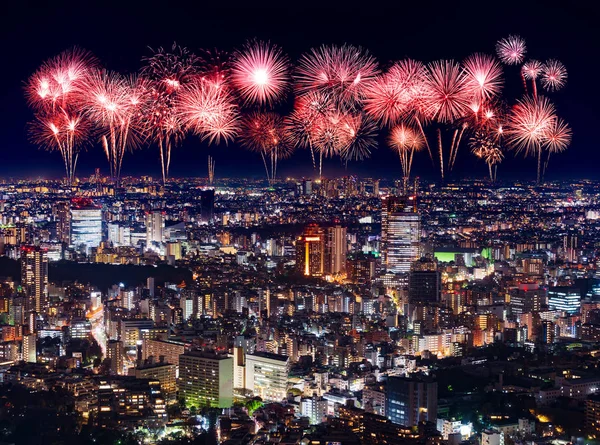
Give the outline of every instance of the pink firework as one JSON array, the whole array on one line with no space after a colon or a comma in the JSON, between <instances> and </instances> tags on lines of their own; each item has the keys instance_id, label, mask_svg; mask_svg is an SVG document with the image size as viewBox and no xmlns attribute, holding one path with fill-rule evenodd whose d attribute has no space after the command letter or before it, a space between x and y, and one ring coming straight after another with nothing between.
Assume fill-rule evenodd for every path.
<instances>
[{"instance_id":1,"label":"pink firework","mask_svg":"<svg viewBox=\"0 0 600 445\"><path fill-rule=\"evenodd\" d=\"M214 84L218 87L227 85L230 81L231 67L231 61L229 56L226 52L215 49L211 51L205 50L201 53L200 61L200 73L203 79Z\"/></svg>"},{"instance_id":2,"label":"pink firework","mask_svg":"<svg viewBox=\"0 0 600 445\"><path fill-rule=\"evenodd\" d=\"M542 72L541 79L542 84L547 91L554 91L558 90L564 86L566 82L567 78L567 72L565 66L561 62L557 60L552 59L547 61L543 66Z\"/></svg>"},{"instance_id":3,"label":"pink firework","mask_svg":"<svg viewBox=\"0 0 600 445\"><path fill-rule=\"evenodd\" d=\"M423 107L425 114L432 116L432 118L442 123L450 123L465 116L470 110L471 100L471 92L467 85L467 76L461 68L459 64L451 60L441 60L430 63L427 68L428 72L427 81L425 85L426 91L423 101Z\"/></svg>"},{"instance_id":4,"label":"pink firework","mask_svg":"<svg viewBox=\"0 0 600 445\"><path fill-rule=\"evenodd\" d=\"M66 176L69 184L73 184L75 177L75 172L79 154L82 148L89 142L92 128L89 121L79 113L61 110L59 111L38 113L36 120L30 127L30 132L32 140L41 147L45 148L51 151L57 151L61 154L65 166Z\"/></svg>"},{"instance_id":5,"label":"pink firework","mask_svg":"<svg viewBox=\"0 0 600 445\"><path fill-rule=\"evenodd\" d=\"M416 110L420 105L425 89L427 74L425 66L420 62L408 59L395 63L385 74L380 76L370 83L366 89L364 104L365 111L375 119L385 125L392 125Z\"/></svg>"},{"instance_id":6,"label":"pink firework","mask_svg":"<svg viewBox=\"0 0 600 445\"><path fill-rule=\"evenodd\" d=\"M393 128L390 134L388 141L389 145L398 152L400 159L404 177L409 179L414 152L419 151L425 147L425 141L420 132L404 124L400 124Z\"/></svg>"},{"instance_id":7,"label":"pink firework","mask_svg":"<svg viewBox=\"0 0 600 445\"><path fill-rule=\"evenodd\" d=\"M370 157L371 150L377 147L377 133L378 128L376 124L373 120L361 113L353 114L349 113L344 118L341 123L340 131L347 134L347 140L346 144L340 151L340 156L347 162L351 160L355 160L360 161Z\"/></svg>"},{"instance_id":8,"label":"pink firework","mask_svg":"<svg viewBox=\"0 0 600 445\"><path fill-rule=\"evenodd\" d=\"M321 91L332 95L332 99L340 106L344 108L354 108L361 103L365 96L366 90L370 83L374 81L379 72L377 61L364 49L348 45L339 46L331 45L314 49L300 58L295 77L297 91L302 94L312 91Z\"/></svg>"},{"instance_id":9,"label":"pink firework","mask_svg":"<svg viewBox=\"0 0 600 445\"><path fill-rule=\"evenodd\" d=\"M543 64L536 60L532 59L524 63L522 67L522 73L525 79L531 80L535 80L539 77L542 72L543 68Z\"/></svg>"},{"instance_id":10,"label":"pink firework","mask_svg":"<svg viewBox=\"0 0 600 445\"><path fill-rule=\"evenodd\" d=\"M526 53L526 47L524 39L516 35L512 35L497 42L496 47L496 51L498 56L503 63L510 65L518 64L522 62Z\"/></svg>"},{"instance_id":11,"label":"pink firework","mask_svg":"<svg viewBox=\"0 0 600 445\"><path fill-rule=\"evenodd\" d=\"M49 110L58 107L67 108L73 104L77 92L85 82L86 77L97 64L96 60L88 51L78 48L74 48L63 52L46 62L42 66L28 81L26 87L26 94L31 105L37 110Z\"/></svg>"},{"instance_id":12,"label":"pink firework","mask_svg":"<svg viewBox=\"0 0 600 445\"><path fill-rule=\"evenodd\" d=\"M292 152L292 148L290 144L286 126L283 117L275 113L269 112L253 112L243 118L241 124L240 141L244 146L253 151L260 153L264 163L268 182L271 186L276 178L278 161L290 156Z\"/></svg>"},{"instance_id":13,"label":"pink firework","mask_svg":"<svg viewBox=\"0 0 600 445\"><path fill-rule=\"evenodd\" d=\"M200 79L182 91L178 104L178 112L184 126L188 126L205 141L218 144L222 141L227 143L233 140L237 134L239 115L238 108L227 89L213 82Z\"/></svg>"},{"instance_id":14,"label":"pink firework","mask_svg":"<svg viewBox=\"0 0 600 445\"><path fill-rule=\"evenodd\" d=\"M245 102L249 104L272 105L278 102L284 97L289 85L289 61L280 48L268 42L257 41L247 43L242 49L234 54L231 66L231 82Z\"/></svg>"},{"instance_id":15,"label":"pink firework","mask_svg":"<svg viewBox=\"0 0 600 445\"><path fill-rule=\"evenodd\" d=\"M503 85L502 72L502 68L498 62L491 56L484 54L477 53L468 57L463 64L466 77L465 87L469 89L474 98L480 102L491 98L499 94Z\"/></svg>"},{"instance_id":16,"label":"pink firework","mask_svg":"<svg viewBox=\"0 0 600 445\"><path fill-rule=\"evenodd\" d=\"M557 119L554 120L545 133L544 140L544 145L550 154L553 153L558 153L566 150L570 143L571 142L572 134L570 127L561 119Z\"/></svg>"}]
</instances>

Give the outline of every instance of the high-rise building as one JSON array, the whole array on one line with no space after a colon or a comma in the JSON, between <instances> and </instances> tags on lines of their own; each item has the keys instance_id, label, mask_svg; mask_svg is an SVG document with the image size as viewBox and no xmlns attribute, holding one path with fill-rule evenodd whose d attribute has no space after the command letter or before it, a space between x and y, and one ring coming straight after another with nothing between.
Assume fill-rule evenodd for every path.
<instances>
[{"instance_id":1,"label":"high-rise building","mask_svg":"<svg viewBox=\"0 0 600 445\"><path fill-rule=\"evenodd\" d=\"M581 304L581 296L580 291L581 290L564 286L565 287L553 287L548 290L548 305L551 310L557 310L566 312L572 314L579 312Z\"/></svg>"},{"instance_id":2,"label":"high-rise building","mask_svg":"<svg viewBox=\"0 0 600 445\"><path fill-rule=\"evenodd\" d=\"M386 416L394 423L409 427L416 426L421 421L437 422L437 382L425 376L418 376L409 378L393 376L388 378L386 386Z\"/></svg>"},{"instance_id":3,"label":"high-rise building","mask_svg":"<svg viewBox=\"0 0 600 445\"><path fill-rule=\"evenodd\" d=\"M371 254L358 253L352 255L347 262L348 279L355 284L364 285L370 284L375 275L376 267L376 257Z\"/></svg>"},{"instance_id":4,"label":"high-rise building","mask_svg":"<svg viewBox=\"0 0 600 445\"><path fill-rule=\"evenodd\" d=\"M23 361L30 363L36 363L37 361L36 350L36 346L37 334L29 334L23 336L22 347L22 357Z\"/></svg>"},{"instance_id":5,"label":"high-rise building","mask_svg":"<svg viewBox=\"0 0 600 445\"><path fill-rule=\"evenodd\" d=\"M233 403L233 358L228 356L210 352L191 351L179 356L179 396L185 400L186 406L199 408L207 406L221 408L230 408Z\"/></svg>"},{"instance_id":6,"label":"high-rise building","mask_svg":"<svg viewBox=\"0 0 600 445\"><path fill-rule=\"evenodd\" d=\"M40 313L46 309L48 301L48 261L47 252L43 249L37 246L23 246L21 253L21 282L27 293L27 310L34 310Z\"/></svg>"},{"instance_id":7,"label":"high-rise building","mask_svg":"<svg viewBox=\"0 0 600 445\"><path fill-rule=\"evenodd\" d=\"M437 265L435 261L423 258L417 261L412 264L408 279L408 295L410 303L419 304L427 304L439 302L441 297L441 275L437 269Z\"/></svg>"},{"instance_id":8,"label":"high-rise building","mask_svg":"<svg viewBox=\"0 0 600 445\"><path fill-rule=\"evenodd\" d=\"M102 209L98 206L88 199L73 199L71 205L71 227L70 234L71 240L70 245L85 253L89 253L89 250L98 246L102 241Z\"/></svg>"},{"instance_id":9,"label":"high-rise building","mask_svg":"<svg viewBox=\"0 0 600 445\"><path fill-rule=\"evenodd\" d=\"M164 240L165 216L163 212L158 210L154 210L146 214L146 249L151 250L160 251Z\"/></svg>"},{"instance_id":10,"label":"high-rise building","mask_svg":"<svg viewBox=\"0 0 600 445\"><path fill-rule=\"evenodd\" d=\"M246 389L253 392L255 396L259 396L266 401L274 401L279 402L285 399L287 395L289 366L289 358L286 356L264 352L253 352L255 353L246 355Z\"/></svg>"},{"instance_id":11,"label":"high-rise building","mask_svg":"<svg viewBox=\"0 0 600 445\"><path fill-rule=\"evenodd\" d=\"M212 222L214 215L215 189L205 189L200 192L201 215L201 221L207 223Z\"/></svg>"},{"instance_id":12,"label":"high-rise building","mask_svg":"<svg viewBox=\"0 0 600 445\"><path fill-rule=\"evenodd\" d=\"M517 289L513 289L509 292L510 298L510 307L513 314L518 315L533 312L540 312L545 305L546 307L547 295L545 288L540 288L538 284L524 283L519 285Z\"/></svg>"},{"instance_id":13,"label":"high-rise building","mask_svg":"<svg viewBox=\"0 0 600 445\"><path fill-rule=\"evenodd\" d=\"M70 240L70 226L71 222L70 203L67 201L62 201L56 203L53 208L53 213L56 223L56 234L58 241L63 242L61 243L69 244Z\"/></svg>"},{"instance_id":14,"label":"high-rise building","mask_svg":"<svg viewBox=\"0 0 600 445\"><path fill-rule=\"evenodd\" d=\"M306 276L322 276L325 272L325 234L323 228L315 224L310 224L305 228L303 234L296 239L296 264L297 270Z\"/></svg>"},{"instance_id":15,"label":"high-rise building","mask_svg":"<svg viewBox=\"0 0 600 445\"><path fill-rule=\"evenodd\" d=\"M346 272L347 248L347 242L346 237L347 229L337 224L332 227L325 228L325 274L332 275L342 274Z\"/></svg>"},{"instance_id":16,"label":"high-rise building","mask_svg":"<svg viewBox=\"0 0 600 445\"><path fill-rule=\"evenodd\" d=\"M145 379L158 380L160 383L162 393L168 405L176 402L177 387L176 380L176 371L177 365L175 364L166 363L163 361L156 363L153 358L151 358L144 363L138 365L135 369L135 377L139 379Z\"/></svg>"},{"instance_id":17,"label":"high-rise building","mask_svg":"<svg viewBox=\"0 0 600 445\"><path fill-rule=\"evenodd\" d=\"M411 264L421 257L421 218L416 208L416 196L387 196L382 203L382 244L383 264L388 272L397 273L409 272Z\"/></svg>"},{"instance_id":18,"label":"high-rise building","mask_svg":"<svg viewBox=\"0 0 600 445\"><path fill-rule=\"evenodd\" d=\"M117 375L121 375L123 373L124 361L124 352L123 343L118 340L109 340L107 343L106 358L110 360L110 368L111 374Z\"/></svg>"}]
</instances>

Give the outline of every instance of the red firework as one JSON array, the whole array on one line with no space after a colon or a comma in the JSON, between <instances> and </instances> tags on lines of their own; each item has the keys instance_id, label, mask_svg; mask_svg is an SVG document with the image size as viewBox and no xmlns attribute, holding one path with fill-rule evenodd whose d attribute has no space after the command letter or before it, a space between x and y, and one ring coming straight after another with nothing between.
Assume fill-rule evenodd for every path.
<instances>
[{"instance_id":1,"label":"red firework","mask_svg":"<svg viewBox=\"0 0 600 445\"><path fill-rule=\"evenodd\" d=\"M524 39L516 35L512 35L497 42L496 47L497 55L503 63L510 65L518 64L522 62L526 53L526 47Z\"/></svg>"},{"instance_id":2,"label":"red firework","mask_svg":"<svg viewBox=\"0 0 600 445\"><path fill-rule=\"evenodd\" d=\"M536 98L526 97L518 101L517 105L514 107L508 117L507 125L504 129L504 133L508 138L510 145L518 152L524 151L525 155L537 154L549 130L553 125L556 118L554 105L547 98L540 96Z\"/></svg>"},{"instance_id":3,"label":"red firework","mask_svg":"<svg viewBox=\"0 0 600 445\"><path fill-rule=\"evenodd\" d=\"M544 137L544 147L551 153L558 153L566 150L570 143L571 142L572 134L570 127L562 119L556 118L552 123L547 130Z\"/></svg>"},{"instance_id":4,"label":"red firework","mask_svg":"<svg viewBox=\"0 0 600 445\"><path fill-rule=\"evenodd\" d=\"M29 80L26 85L26 94L31 105L37 110L49 110L58 107L66 108L73 105L76 94L85 82L86 77L97 64L96 60L88 51L78 48L74 48L63 52L46 62L42 66Z\"/></svg>"},{"instance_id":5,"label":"red firework","mask_svg":"<svg viewBox=\"0 0 600 445\"><path fill-rule=\"evenodd\" d=\"M450 123L465 116L469 111L472 97L471 92L467 87L467 76L458 63L451 60L441 60L430 63L427 68L428 72L427 81L425 85L426 91L423 101L423 108L424 114L442 123Z\"/></svg>"},{"instance_id":6,"label":"red firework","mask_svg":"<svg viewBox=\"0 0 600 445\"><path fill-rule=\"evenodd\" d=\"M343 119L341 123L340 131L346 134L346 145L340 149L340 156L346 161L356 160L360 161L370 157L371 150L377 147L376 141L378 128L376 124L373 120L361 113L348 113Z\"/></svg>"},{"instance_id":7,"label":"red firework","mask_svg":"<svg viewBox=\"0 0 600 445\"><path fill-rule=\"evenodd\" d=\"M265 105L272 105L280 101L287 91L289 84L289 61L280 48L268 42L257 41L247 43L242 50L235 52L231 66L231 82L246 103Z\"/></svg>"},{"instance_id":8,"label":"red firework","mask_svg":"<svg viewBox=\"0 0 600 445\"><path fill-rule=\"evenodd\" d=\"M536 60L532 59L524 63L522 67L522 73L525 79L531 80L535 80L539 77L542 72L543 68L543 64Z\"/></svg>"},{"instance_id":9,"label":"red firework","mask_svg":"<svg viewBox=\"0 0 600 445\"><path fill-rule=\"evenodd\" d=\"M425 66L420 62L408 59L395 63L386 73L370 83L366 90L364 104L365 112L384 125L392 125L418 109L426 88L427 72Z\"/></svg>"},{"instance_id":10,"label":"red firework","mask_svg":"<svg viewBox=\"0 0 600 445\"><path fill-rule=\"evenodd\" d=\"M564 86L566 82L567 78L567 72L565 67L562 63L557 60L552 59L547 61L543 66L541 78L541 82L544 87L547 91L554 91L558 90Z\"/></svg>"},{"instance_id":11,"label":"red firework","mask_svg":"<svg viewBox=\"0 0 600 445\"><path fill-rule=\"evenodd\" d=\"M183 90L178 103L178 112L184 126L188 126L204 140L208 140L209 143L219 143L223 141L227 143L233 140L237 134L239 116L238 107L233 101L231 95L225 87L203 79L199 80Z\"/></svg>"},{"instance_id":12,"label":"red firework","mask_svg":"<svg viewBox=\"0 0 600 445\"><path fill-rule=\"evenodd\" d=\"M339 46L331 45L314 49L300 58L295 77L297 91L302 94L312 91L320 91L330 94L337 105L346 108L354 108L364 99L367 86L374 81L379 72L377 61L364 49L348 45Z\"/></svg>"},{"instance_id":13,"label":"red firework","mask_svg":"<svg viewBox=\"0 0 600 445\"><path fill-rule=\"evenodd\" d=\"M498 62L492 57L485 54L476 53L468 57L463 64L466 75L465 87L469 90L475 99L480 102L491 98L499 94L503 86L502 73L502 68Z\"/></svg>"}]
</instances>

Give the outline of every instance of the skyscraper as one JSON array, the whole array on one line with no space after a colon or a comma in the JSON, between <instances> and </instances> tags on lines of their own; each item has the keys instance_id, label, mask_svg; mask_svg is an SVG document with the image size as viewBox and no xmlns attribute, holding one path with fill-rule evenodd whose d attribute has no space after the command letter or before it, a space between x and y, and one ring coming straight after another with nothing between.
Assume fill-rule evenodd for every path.
<instances>
[{"instance_id":1,"label":"skyscraper","mask_svg":"<svg viewBox=\"0 0 600 445\"><path fill-rule=\"evenodd\" d=\"M179 396L185 400L186 406L199 408L208 406L222 408L230 408L233 403L233 358L226 355L222 355L210 352L191 351L179 356Z\"/></svg>"},{"instance_id":2,"label":"skyscraper","mask_svg":"<svg viewBox=\"0 0 600 445\"><path fill-rule=\"evenodd\" d=\"M201 222L209 223L213 220L215 196L215 189L207 189L200 192L201 203Z\"/></svg>"},{"instance_id":3,"label":"skyscraper","mask_svg":"<svg viewBox=\"0 0 600 445\"><path fill-rule=\"evenodd\" d=\"M48 300L48 259L46 251L38 246L23 246L21 253L21 282L27 293L29 304L28 310L34 310L37 312L41 312L46 308Z\"/></svg>"},{"instance_id":4,"label":"skyscraper","mask_svg":"<svg viewBox=\"0 0 600 445\"><path fill-rule=\"evenodd\" d=\"M36 350L36 346L37 334L29 334L23 336L22 347L22 357L23 361L30 363L36 363L37 361Z\"/></svg>"},{"instance_id":5,"label":"skyscraper","mask_svg":"<svg viewBox=\"0 0 600 445\"><path fill-rule=\"evenodd\" d=\"M441 293L441 275L437 269L437 265L435 261L423 258L413 263L409 274L408 285L408 290L409 302L414 303L423 304L436 303L440 301Z\"/></svg>"},{"instance_id":6,"label":"skyscraper","mask_svg":"<svg viewBox=\"0 0 600 445\"><path fill-rule=\"evenodd\" d=\"M61 201L57 202L53 208L53 213L56 223L56 232L57 238L60 242L68 244L70 241L70 226L71 222L70 203L67 201Z\"/></svg>"},{"instance_id":7,"label":"skyscraper","mask_svg":"<svg viewBox=\"0 0 600 445\"><path fill-rule=\"evenodd\" d=\"M415 426L421 421L426 421L435 422L437 418L437 383L429 378L420 376L408 378L392 376L388 378L386 386L386 416L394 423L409 427Z\"/></svg>"},{"instance_id":8,"label":"skyscraper","mask_svg":"<svg viewBox=\"0 0 600 445\"><path fill-rule=\"evenodd\" d=\"M325 232L326 236L325 241L325 274L332 275L341 274L346 272L347 249L346 232L347 232L346 228L336 224L335 226L327 228Z\"/></svg>"},{"instance_id":9,"label":"skyscraper","mask_svg":"<svg viewBox=\"0 0 600 445\"><path fill-rule=\"evenodd\" d=\"M74 199L71 204L71 229L70 233L71 241L71 245L88 254L89 250L98 246L102 241L102 209L90 200L81 198L82 199Z\"/></svg>"},{"instance_id":10,"label":"skyscraper","mask_svg":"<svg viewBox=\"0 0 600 445\"><path fill-rule=\"evenodd\" d=\"M164 213L158 210L154 210L146 214L146 249L158 251L161 249L161 245L164 241L164 230L165 224Z\"/></svg>"},{"instance_id":11,"label":"skyscraper","mask_svg":"<svg viewBox=\"0 0 600 445\"><path fill-rule=\"evenodd\" d=\"M322 276L325 272L325 234L323 228L315 224L310 224L305 229L303 233L296 241L296 267L304 276Z\"/></svg>"},{"instance_id":12,"label":"skyscraper","mask_svg":"<svg viewBox=\"0 0 600 445\"><path fill-rule=\"evenodd\" d=\"M382 244L383 264L388 272L397 273L409 272L411 263L421 257L420 233L421 229L421 219L416 207L416 196L389 196L382 201Z\"/></svg>"}]
</instances>

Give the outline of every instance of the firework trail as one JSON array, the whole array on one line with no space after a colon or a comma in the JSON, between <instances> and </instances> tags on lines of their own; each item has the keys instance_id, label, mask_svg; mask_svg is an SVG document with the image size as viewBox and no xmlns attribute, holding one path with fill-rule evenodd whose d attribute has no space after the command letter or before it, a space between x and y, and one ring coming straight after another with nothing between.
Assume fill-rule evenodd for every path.
<instances>
[{"instance_id":1,"label":"firework trail","mask_svg":"<svg viewBox=\"0 0 600 445\"><path fill-rule=\"evenodd\" d=\"M537 97L537 79L541 74L544 67L542 63L536 60L529 60L523 64L521 71L524 80L531 80L532 86L533 95Z\"/></svg>"},{"instance_id":2,"label":"firework trail","mask_svg":"<svg viewBox=\"0 0 600 445\"><path fill-rule=\"evenodd\" d=\"M92 129L90 123L80 111L77 96L97 62L89 52L78 48L73 48L62 53L46 62L31 76L26 85L25 91L29 104L36 112L36 120L30 127L31 137L34 142L43 147L60 153L64 162L67 181L69 185L73 184L79 152L89 140Z\"/></svg>"},{"instance_id":3,"label":"firework trail","mask_svg":"<svg viewBox=\"0 0 600 445\"><path fill-rule=\"evenodd\" d=\"M109 163L111 176L118 186L120 181L123 158L127 151L139 147L146 138L146 126L143 116L148 100L149 88L144 78L134 76L126 77L103 70L95 70L87 79L85 86L82 90L79 99L82 109L86 110L86 114L101 132L102 144Z\"/></svg>"},{"instance_id":4,"label":"firework trail","mask_svg":"<svg viewBox=\"0 0 600 445\"><path fill-rule=\"evenodd\" d=\"M183 140L185 133L185 128L179 118L177 106L179 96L184 87L195 80L199 72L200 59L186 48L173 44L171 51L166 51L161 47L150 56L143 59L145 64L141 71L142 75L150 81L150 99L145 114L148 127L148 136L159 146L163 184L168 180L172 148Z\"/></svg>"},{"instance_id":5,"label":"firework trail","mask_svg":"<svg viewBox=\"0 0 600 445\"><path fill-rule=\"evenodd\" d=\"M234 53L231 65L231 82L245 103L271 106L282 100L289 87L289 61L280 48L268 42L255 41L244 44L243 49Z\"/></svg>"},{"instance_id":6,"label":"firework trail","mask_svg":"<svg viewBox=\"0 0 600 445\"><path fill-rule=\"evenodd\" d=\"M271 187L276 179L278 161L291 156L292 150L283 117L273 112L252 112L243 118L241 124L240 141L243 146L254 152L260 153L264 164L268 182Z\"/></svg>"},{"instance_id":7,"label":"firework trail","mask_svg":"<svg viewBox=\"0 0 600 445\"><path fill-rule=\"evenodd\" d=\"M388 141L389 145L398 152L400 159L405 184L409 181L414 153L421 150L425 147L425 140L419 130L410 127L403 124L400 124L392 129Z\"/></svg>"},{"instance_id":8,"label":"firework trail","mask_svg":"<svg viewBox=\"0 0 600 445\"><path fill-rule=\"evenodd\" d=\"M215 161L209 154L208 159L208 177L209 185L213 186L214 181L215 165Z\"/></svg>"}]
</instances>

